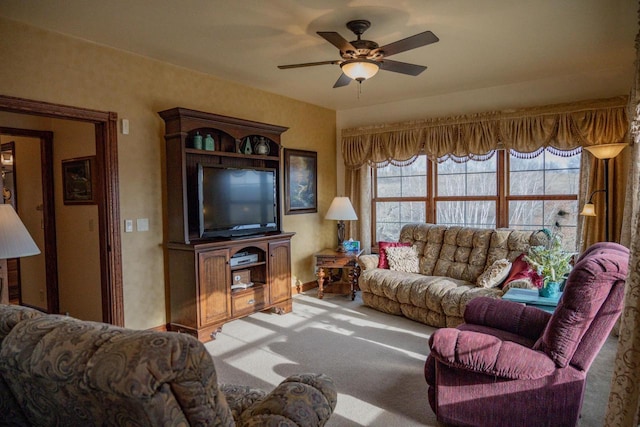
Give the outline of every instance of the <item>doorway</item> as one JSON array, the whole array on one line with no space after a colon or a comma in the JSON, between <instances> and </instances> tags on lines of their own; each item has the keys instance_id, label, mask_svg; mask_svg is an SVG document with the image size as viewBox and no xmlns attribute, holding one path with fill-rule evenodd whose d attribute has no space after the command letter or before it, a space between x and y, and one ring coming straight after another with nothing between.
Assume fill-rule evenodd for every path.
<instances>
[{"instance_id":1,"label":"doorway","mask_svg":"<svg viewBox=\"0 0 640 427\"><path fill-rule=\"evenodd\" d=\"M98 184L96 189L98 212L98 219L102 308L103 322L124 326L121 251L118 172L117 153L117 113L106 112L12 97L0 95L0 110L13 113L48 117L67 120L74 120L92 123L95 129L96 158L95 167ZM44 197L44 208L53 203L53 192L50 197ZM52 173L46 179L53 183L53 167L47 169ZM56 230L53 224L46 224L45 228ZM51 217L46 220L51 221L55 219ZM55 294L57 299L58 292L56 288Z\"/></svg>"},{"instance_id":2,"label":"doorway","mask_svg":"<svg viewBox=\"0 0 640 427\"><path fill-rule=\"evenodd\" d=\"M53 202L52 155L53 134L50 132L0 127L0 136L4 141L8 138L10 142L2 144L1 148L3 193L3 202L11 204L40 248L42 253L38 255L22 259L11 259L6 261L6 267L10 301L40 309L44 309L49 313L59 313L56 237ZM23 288L22 283L28 284Z\"/></svg>"}]
</instances>

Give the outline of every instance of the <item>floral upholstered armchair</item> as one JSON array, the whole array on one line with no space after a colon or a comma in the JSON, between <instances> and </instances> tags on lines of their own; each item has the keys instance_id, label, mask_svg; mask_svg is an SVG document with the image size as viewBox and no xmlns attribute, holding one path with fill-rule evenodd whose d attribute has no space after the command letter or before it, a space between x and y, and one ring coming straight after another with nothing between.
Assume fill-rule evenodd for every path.
<instances>
[{"instance_id":1,"label":"floral upholstered armchair","mask_svg":"<svg viewBox=\"0 0 640 427\"><path fill-rule=\"evenodd\" d=\"M0 425L27 426L97 425L128 426L323 426L329 418L336 404L336 389L331 379L321 374L302 374L288 377L270 393L244 386L218 384L213 360L201 342L186 334L129 330L102 323L82 321L68 317L43 314L25 307L0 305Z\"/></svg>"},{"instance_id":2,"label":"floral upholstered armchair","mask_svg":"<svg viewBox=\"0 0 640 427\"><path fill-rule=\"evenodd\" d=\"M518 303L482 297L472 300L467 306L464 315L465 323L455 328L444 328L436 331L430 338L431 352L425 364L425 376L429 387L428 394L429 402L439 421L449 425L498 426L528 425L533 426L573 426L577 424L582 404L587 372L612 329L622 309L629 254L626 248L615 243L598 243L589 248L577 261L567 280L563 294L554 313L550 314Z\"/></svg>"}]
</instances>

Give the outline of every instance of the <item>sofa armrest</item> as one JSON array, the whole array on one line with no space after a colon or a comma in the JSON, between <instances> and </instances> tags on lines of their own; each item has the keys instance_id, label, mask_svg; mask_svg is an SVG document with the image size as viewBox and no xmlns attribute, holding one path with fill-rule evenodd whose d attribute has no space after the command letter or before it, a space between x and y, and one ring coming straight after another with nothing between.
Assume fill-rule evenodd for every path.
<instances>
[{"instance_id":1,"label":"sofa armrest","mask_svg":"<svg viewBox=\"0 0 640 427\"><path fill-rule=\"evenodd\" d=\"M434 332L430 338L431 355L438 361L452 367L487 375L510 379L532 380L540 378L550 374L556 369L555 363L543 352L533 350L519 344L509 341L504 341L494 336L481 333L450 328L444 328Z\"/></svg>"},{"instance_id":2,"label":"sofa armrest","mask_svg":"<svg viewBox=\"0 0 640 427\"><path fill-rule=\"evenodd\" d=\"M379 260L379 255L375 254L367 254L365 255L360 255L358 258L358 263L360 266L362 271L369 270L377 268Z\"/></svg>"},{"instance_id":3,"label":"sofa armrest","mask_svg":"<svg viewBox=\"0 0 640 427\"><path fill-rule=\"evenodd\" d=\"M478 297L471 300L467 305L463 316L466 323L486 326L505 331L536 340L540 337L546 326L551 316L551 314L533 307L528 307L521 303L485 297Z\"/></svg>"},{"instance_id":4,"label":"sofa armrest","mask_svg":"<svg viewBox=\"0 0 640 427\"><path fill-rule=\"evenodd\" d=\"M270 393L263 398L258 400L240 415L240 426L262 426L267 425L290 426L322 426L327 422L337 403L337 392L333 380L324 374L297 374L289 377L282 382Z\"/></svg>"}]
</instances>

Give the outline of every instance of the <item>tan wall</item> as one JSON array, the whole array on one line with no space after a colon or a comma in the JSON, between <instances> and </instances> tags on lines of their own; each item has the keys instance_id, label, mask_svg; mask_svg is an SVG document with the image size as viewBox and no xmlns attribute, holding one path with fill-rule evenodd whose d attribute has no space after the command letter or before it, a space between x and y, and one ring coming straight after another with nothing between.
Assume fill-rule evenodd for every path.
<instances>
[{"instance_id":1,"label":"tan wall","mask_svg":"<svg viewBox=\"0 0 640 427\"><path fill-rule=\"evenodd\" d=\"M68 313L72 316L86 320L101 321L102 317L100 274L100 264L97 205L64 205L63 199L62 160L95 155L95 126L87 123L64 120L53 120L51 129L54 133L54 186L56 221L60 313Z\"/></svg>"},{"instance_id":2,"label":"tan wall","mask_svg":"<svg viewBox=\"0 0 640 427\"><path fill-rule=\"evenodd\" d=\"M178 106L289 127L281 139L285 147L318 151L318 173L319 205L317 214L284 216L283 229L297 233L292 242L293 274L301 282L314 280L311 257L316 250L335 245L335 223L322 219L336 191L336 115L333 111L211 77L203 74L4 20L0 20L0 57L4 58L0 71L0 94L114 112L130 121L130 135L118 135L121 218L126 219L148 218L150 230L145 232L122 233L125 325L134 328L150 328L166 323L163 250L163 145L164 123L156 112Z\"/></svg>"}]
</instances>

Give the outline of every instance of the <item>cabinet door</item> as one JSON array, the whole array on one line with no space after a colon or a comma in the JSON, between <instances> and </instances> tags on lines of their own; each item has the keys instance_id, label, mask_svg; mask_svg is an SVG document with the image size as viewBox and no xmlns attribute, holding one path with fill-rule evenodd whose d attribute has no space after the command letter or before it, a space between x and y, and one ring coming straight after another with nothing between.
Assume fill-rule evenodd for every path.
<instances>
[{"instance_id":1,"label":"cabinet door","mask_svg":"<svg viewBox=\"0 0 640 427\"><path fill-rule=\"evenodd\" d=\"M225 249L202 252L198 254L198 294L199 326L203 326L225 320L229 318L231 313L230 286L229 251Z\"/></svg>"},{"instance_id":2,"label":"cabinet door","mask_svg":"<svg viewBox=\"0 0 640 427\"><path fill-rule=\"evenodd\" d=\"M290 240L284 240L269 243L269 284L270 304L281 302L291 298L291 272L290 249Z\"/></svg>"}]
</instances>

